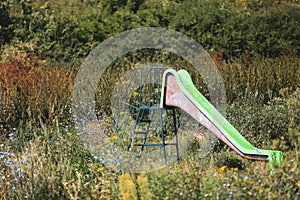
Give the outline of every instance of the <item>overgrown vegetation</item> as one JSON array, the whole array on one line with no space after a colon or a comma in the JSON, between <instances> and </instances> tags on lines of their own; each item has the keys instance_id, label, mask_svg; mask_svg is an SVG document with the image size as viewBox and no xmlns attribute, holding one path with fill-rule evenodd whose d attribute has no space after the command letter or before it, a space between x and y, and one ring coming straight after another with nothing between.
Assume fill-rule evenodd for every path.
<instances>
[{"instance_id":1,"label":"overgrown vegetation","mask_svg":"<svg viewBox=\"0 0 300 200\"><path fill-rule=\"evenodd\" d=\"M298 199L300 195L300 145L300 59L299 55L300 19L300 6L298 1L243 1L233 0L221 1L217 0L209 1L192 0L188 1L171 1L141 0L137 1L103 0L80 1L76 0L5 0L0 2L0 49L1 53L0 68L0 199L247 199ZM275 172L270 177L268 163L242 159L226 146L218 145L215 151L202 159L198 159L196 154L164 169L146 174L130 174L111 171L96 160L83 146L78 138L73 124L71 107L73 82L82 60L95 46L107 38L121 32L132 28L149 26L170 28L181 32L191 37L204 46L214 59L223 77L228 103L226 118L254 145L260 148L283 150L284 154L284 163L275 166ZM138 63L161 63L179 68L189 68L188 63L177 56L166 52L138 51L118 59L107 71L97 90L105 98L109 96L113 84L125 71ZM109 109L109 99L101 99L101 109L105 110ZM202 80L196 79L196 85L205 91Z\"/></svg>"},{"instance_id":2,"label":"overgrown vegetation","mask_svg":"<svg viewBox=\"0 0 300 200\"><path fill-rule=\"evenodd\" d=\"M70 65L85 56L94 47L106 38L130 29L140 27L158 26L177 30L191 37L200 43L209 53L222 53L224 58L238 57L247 52L251 54L257 53L261 55L274 57L279 55L283 52L293 52L299 55L299 45L300 25L299 4L288 1L222 1L202 1L196 0L186 1L160 1L152 0L128 1L94 0L81 2L76 0L70 1L65 0L61 1L53 0L44 1L34 0L6 0L1 3L0 9L4 10L1 19L1 45L21 42L31 44L27 50L48 60L64 61Z\"/></svg>"}]
</instances>

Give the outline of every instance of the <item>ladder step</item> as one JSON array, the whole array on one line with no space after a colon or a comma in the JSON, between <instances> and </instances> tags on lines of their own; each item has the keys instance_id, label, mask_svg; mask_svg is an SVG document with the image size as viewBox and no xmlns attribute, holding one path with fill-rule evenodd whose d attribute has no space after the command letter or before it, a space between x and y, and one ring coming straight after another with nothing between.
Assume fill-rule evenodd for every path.
<instances>
[{"instance_id":1,"label":"ladder step","mask_svg":"<svg viewBox=\"0 0 300 200\"><path fill-rule=\"evenodd\" d=\"M178 145L175 143L167 143L164 145Z\"/></svg>"},{"instance_id":2,"label":"ladder step","mask_svg":"<svg viewBox=\"0 0 300 200\"><path fill-rule=\"evenodd\" d=\"M133 144L133 146L145 146L142 144Z\"/></svg>"},{"instance_id":3,"label":"ladder step","mask_svg":"<svg viewBox=\"0 0 300 200\"><path fill-rule=\"evenodd\" d=\"M139 122L145 122L150 123L152 121L148 119L139 119Z\"/></svg>"},{"instance_id":4,"label":"ladder step","mask_svg":"<svg viewBox=\"0 0 300 200\"><path fill-rule=\"evenodd\" d=\"M178 145L175 143L166 143L165 145L161 144L153 144L145 143L147 144L139 143L137 144L133 144L133 146L161 146L174 145Z\"/></svg>"},{"instance_id":5,"label":"ladder step","mask_svg":"<svg viewBox=\"0 0 300 200\"><path fill-rule=\"evenodd\" d=\"M161 110L161 108L159 107L151 107L147 106L143 106L138 108L141 110Z\"/></svg>"},{"instance_id":6,"label":"ladder step","mask_svg":"<svg viewBox=\"0 0 300 200\"><path fill-rule=\"evenodd\" d=\"M144 144L141 143L137 144L133 144L133 146L164 146L161 144L150 144L148 143Z\"/></svg>"}]
</instances>

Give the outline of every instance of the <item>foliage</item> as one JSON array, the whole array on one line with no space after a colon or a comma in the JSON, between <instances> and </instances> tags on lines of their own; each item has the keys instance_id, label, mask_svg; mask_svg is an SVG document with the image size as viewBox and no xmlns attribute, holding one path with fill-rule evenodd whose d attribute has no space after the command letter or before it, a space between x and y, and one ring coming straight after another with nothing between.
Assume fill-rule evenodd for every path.
<instances>
[{"instance_id":1,"label":"foliage","mask_svg":"<svg viewBox=\"0 0 300 200\"><path fill-rule=\"evenodd\" d=\"M279 97L275 98L267 104L261 105L253 102L254 97L243 98L228 106L227 113L227 118L233 125L244 136L253 144L260 148L268 148L274 139L276 139L277 143L288 143L285 147L276 145L279 149L288 150L296 149L295 142L299 141L296 135L298 134L296 127L300 124L300 120L299 115L300 111L299 98L299 89L290 94L286 94L287 89L283 89L279 92L285 97Z\"/></svg>"},{"instance_id":2,"label":"foliage","mask_svg":"<svg viewBox=\"0 0 300 200\"><path fill-rule=\"evenodd\" d=\"M150 190L149 185L148 179L146 175L147 174L142 174L137 177L137 183L139 188L140 194L140 199L143 200L149 200L153 198L153 196Z\"/></svg>"},{"instance_id":3,"label":"foliage","mask_svg":"<svg viewBox=\"0 0 300 200\"><path fill-rule=\"evenodd\" d=\"M297 43L296 39L299 34L299 20L299 5L277 4L271 1L252 1L244 3L240 3L236 1L207 1L199 1L195 0L181 4L178 8L177 14L170 23L170 27L180 31L190 36L195 39L201 44L210 52L221 51L226 57L239 56L243 54L247 51L256 52L263 55L276 56L282 51L295 51L299 53L299 48L293 45Z\"/></svg>"},{"instance_id":4,"label":"foliage","mask_svg":"<svg viewBox=\"0 0 300 200\"><path fill-rule=\"evenodd\" d=\"M126 173L122 175L119 177L120 198L120 199L125 200L129 200L131 199L136 200L137 198L137 193L134 182L129 173Z\"/></svg>"},{"instance_id":5,"label":"foliage","mask_svg":"<svg viewBox=\"0 0 300 200\"><path fill-rule=\"evenodd\" d=\"M22 13L21 15L15 15L13 19L14 21L13 25L14 35L16 42L23 42L32 43L34 47L31 51L43 59L45 58L50 59L53 61L57 61L74 62L75 59L86 55L91 48L88 34L83 25L80 25L80 21L74 16L70 10L66 10L60 14L56 13L56 11L51 9L48 3L44 5L37 10L33 9L32 5L28 2L22 1L21 7Z\"/></svg>"},{"instance_id":6,"label":"foliage","mask_svg":"<svg viewBox=\"0 0 300 200\"><path fill-rule=\"evenodd\" d=\"M219 66L226 89L227 99L229 103L240 101L237 99L247 99L254 104L264 104L276 97L280 96L280 91L288 89L293 92L298 86L299 88L300 65L299 57L291 55L287 55L283 54L282 56L274 58L264 57L260 55L250 56L246 54L241 59L233 59L227 62L217 60L217 65Z\"/></svg>"},{"instance_id":7,"label":"foliage","mask_svg":"<svg viewBox=\"0 0 300 200\"><path fill-rule=\"evenodd\" d=\"M166 171L162 171L149 175L150 183L156 199L166 198L167 199L242 199L261 199L292 198L296 198L299 194L299 187L296 185L299 178L299 171L296 166L299 166L299 156L292 153L279 168L274 175L270 176L267 175L268 172L266 163L256 162L252 163L249 167L249 169L241 170L236 167L228 166L228 162L223 165L218 167L215 163L221 157L218 157L207 162L196 163L192 160L182 166L179 166ZM221 156L225 156L223 152Z\"/></svg>"},{"instance_id":8,"label":"foliage","mask_svg":"<svg viewBox=\"0 0 300 200\"><path fill-rule=\"evenodd\" d=\"M0 87L1 111L0 120L1 134L7 133L16 127L34 129L34 127L44 128L44 124L51 125L69 125L70 113L70 108L72 89L73 79L72 70L67 70L49 69L44 62L29 54L25 53L24 54L20 53L19 58L6 58L0 65Z\"/></svg>"},{"instance_id":9,"label":"foliage","mask_svg":"<svg viewBox=\"0 0 300 200\"><path fill-rule=\"evenodd\" d=\"M1 25L0 37L1 45L8 42L15 44L24 42L34 44L32 52L44 59L62 62L71 66L78 63L84 57L98 44L107 38L121 32L140 27L163 27L179 31L191 37L200 43L209 53L222 53L224 58L239 57L246 52L253 54L257 53L262 55L274 57L280 55L281 52L293 52L299 56L299 46L300 8L299 4L286 2L278 3L271 1L252 1L248 2L232 1L202 1L198 0L186 1L176 1L164 0L163 2L154 0L132 1L107 1L75 1L60 1L54 0L48 1L28 0L24 1L16 0L5 0L0 7L3 11L3 17L5 24Z\"/></svg>"},{"instance_id":10,"label":"foliage","mask_svg":"<svg viewBox=\"0 0 300 200\"><path fill-rule=\"evenodd\" d=\"M9 1L1 1L0 4L0 47L6 43L9 42L12 36L8 33L11 31L9 27L12 24L11 19L9 15L9 10L10 6Z\"/></svg>"},{"instance_id":11,"label":"foliage","mask_svg":"<svg viewBox=\"0 0 300 200\"><path fill-rule=\"evenodd\" d=\"M0 81L0 196L4 199L135 199L296 199L300 197L299 144L300 139L299 46L300 7L298 1L248 1L228 0L224 1L140 0L91 0L87 1L69 0L51 0L47 1L33 0L5 0L0 2L0 42L1 48ZM159 171L146 174L132 174L111 171L96 160L83 146L77 136L72 123L71 105L73 81L81 59L100 42L113 35L132 28L149 26L164 27L176 30L192 37L205 47L212 55L218 66L225 84L228 105L226 117L251 143L260 148L283 150L284 162L275 166L275 172L270 177L268 162L244 160L226 147L219 145L216 151L201 160L195 155ZM142 50L127 54L115 61L107 70L98 85L96 99L100 96L108 99L96 102L96 110L109 110L111 90L118 79L128 70L139 63L160 63L177 68L191 68L186 61L171 53L152 50ZM207 89L199 74L191 73L197 87L206 95ZM191 149L197 151L196 146Z\"/></svg>"},{"instance_id":12,"label":"foliage","mask_svg":"<svg viewBox=\"0 0 300 200\"><path fill-rule=\"evenodd\" d=\"M211 198L215 199L264 198L270 199L283 198L295 199L300 193L299 151L286 150L284 163L275 166L275 170L272 176L268 175L268 163L260 161L252 162L241 159L231 151L213 153L211 157L206 157L200 161L196 158L191 157L165 169L147 174L133 175L126 173L119 176L100 165L89 154L85 154L84 150L78 141L74 140L71 132L58 132L57 136L49 140L38 137L25 143L20 151L16 151L15 141L20 138L13 134L8 141L0 145L1 175L1 183L0 194L5 199L33 198L38 199L53 198L76 199L119 199L125 199L126 194L130 193L133 198L152 199L202 199Z\"/></svg>"},{"instance_id":13,"label":"foliage","mask_svg":"<svg viewBox=\"0 0 300 200\"><path fill-rule=\"evenodd\" d=\"M25 198L34 199L42 199L69 198L71 199L78 194L78 190L84 193L91 190L98 191L100 186L98 183L92 187L89 185L80 185L81 181L90 182L101 180L101 173L96 172L100 165L95 163L88 153L84 149L71 133L57 130L51 134L46 131L40 136L30 140L25 140L21 146L15 141L22 140L19 133L11 133L9 141L1 144L1 173L1 187L0 191L1 195L4 199L21 199Z\"/></svg>"}]
</instances>

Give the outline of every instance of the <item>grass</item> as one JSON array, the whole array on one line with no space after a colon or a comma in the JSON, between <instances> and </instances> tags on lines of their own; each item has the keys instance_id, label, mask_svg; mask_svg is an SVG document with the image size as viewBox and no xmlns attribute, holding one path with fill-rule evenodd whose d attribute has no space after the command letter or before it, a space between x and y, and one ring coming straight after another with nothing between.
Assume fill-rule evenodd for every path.
<instances>
[{"instance_id":1,"label":"grass","mask_svg":"<svg viewBox=\"0 0 300 200\"><path fill-rule=\"evenodd\" d=\"M284 162L276 165L274 173L270 177L268 163L260 161L250 161L241 158L226 146L219 144L213 152L203 159L199 159L196 153L184 158L178 163L173 164L161 170L145 174L130 174L123 172L115 172L98 162L83 146L77 135L72 123L70 109L73 79L75 70L49 68L42 62L36 58L29 55L19 56L18 59L4 59L0 65L0 95L1 99L0 108L0 199L298 199L300 195L300 150L298 144L300 140L300 129L299 80L299 58L292 56L272 59L259 57L249 58L247 66L243 60L217 63L223 74L230 102L226 118L252 143L262 148L283 150L284 154ZM265 98L260 97L267 95L265 82L273 93ZM274 74L279 78L274 82ZM99 87L99 90L105 90L105 87ZM196 152L197 148L189 150ZM118 78L111 75L111 79ZM255 86L250 85L255 82Z\"/></svg>"},{"instance_id":2,"label":"grass","mask_svg":"<svg viewBox=\"0 0 300 200\"><path fill-rule=\"evenodd\" d=\"M300 150L290 150L284 152L285 158L283 163L276 165L274 173L270 177L268 163L260 161L250 161L241 159L231 150L226 148L200 160L194 157L190 157L164 169L146 174L134 174L113 172L101 165L81 146L79 141L74 140L70 132L66 132L49 141L38 137L24 143L22 149L16 148L14 142L18 139L12 134L8 140L0 145L0 191L1 199L128 199L253 199L297 199L300 194L300 175L299 164Z\"/></svg>"},{"instance_id":3,"label":"grass","mask_svg":"<svg viewBox=\"0 0 300 200\"><path fill-rule=\"evenodd\" d=\"M101 1L101 6L95 1L66 1L50 0L45 4L40 1L21 1L20 5L7 0L1 6L11 5L9 17L13 23L2 35L10 38L11 42L1 46L0 71L0 199L123 199L286 199L300 199L300 90L300 61L297 42L297 13L300 1L255 1L231 0L224 3L212 2L203 2L203 12L199 15L171 6L162 13L155 8L161 3L149 1L149 15L146 7L135 13L128 10L129 6L121 7L115 14L109 15L110 6L117 6L117 1ZM268 162L244 160L223 144L218 144L208 156L199 159L197 144L189 148L188 156L161 170L148 173L134 174L113 171L99 162L92 154L85 149L78 137L72 119L72 112L71 108L73 83L78 67L75 66L89 50L104 39L121 31L126 27L136 27L141 22L135 21L145 15L146 19L144 26L162 26L180 30L187 29L185 34L195 36L212 50L220 49L220 54L211 55L218 66L224 81L228 103L226 118L254 145L260 148L281 150L284 154L284 162L276 165L273 174L269 176L269 166ZM140 63L160 63L178 68L191 69L191 65L177 55L164 51L142 50L129 53L118 59L108 68L99 83L95 99L100 118L104 112L109 113L111 92L116 81L128 70ZM208 97L207 89L199 74L191 72L197 87ZM199 18L199 22L211 29L199 35L202 27L195 22ZM223 9L210 9L214 3ZM133 20L122 20L120 14L128 17ZM238 55L235 59L229 56L230 52ZM255 52L262 52L265 56L255 54ZM110 142L116 138L112 133ZM219 21L224 21L225 26L220 25ZM185 8L190 9L189 2ZM199 7L194 7L197 12Z\"/></svg>"}]
</instances>

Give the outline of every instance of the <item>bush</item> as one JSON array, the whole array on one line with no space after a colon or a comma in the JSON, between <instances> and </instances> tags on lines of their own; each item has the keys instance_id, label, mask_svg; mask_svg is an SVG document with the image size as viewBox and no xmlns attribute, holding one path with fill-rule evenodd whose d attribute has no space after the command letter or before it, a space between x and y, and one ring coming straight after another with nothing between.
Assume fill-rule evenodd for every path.
<instances>
[{"instance_id":1,"label":"bush","mask_svg":"<svg viewBox=\"0 0 300 200\"><path fill-rule=\"evenodd\" d=\"M13 12L8 16L8 6L3 4L4 16L10 24L3 27L3 34L9 27L9 35L2 34L1 41L16 43L24 42L34 44L33 53L45 59L57 62L62 62L71 66L78 63L84 57L98 44L109 37L127 30L140 27L163 27L176 30L191 37L200 43L210 53L222 53L224 58L240 57L247 52L253 55L257 53L266 56L274 57L278 56L283 52L292 52L299 56L299 28L300 24L299 5L295 3L283 3L277 4L272 1L253 1L245 3L241 3L234 1L201 1L197 0L189 1L166 1L162 4L158 1L91 1L79 3L75 1L63 2L54 0L50 3L37 1L17 1L11 5Z\"/></svg>"},{"instance_id":2,"label":"bush","mask_svg":"<svg viewBox=\"0 0 300 200\"><path fill-rule=\"evenodd\" d=\"M72 91L73 79L72 70L65 70L51 69L47 68L44 62L31 55L25 54L24 57L8 59L4 61L0 64L0 91L1 105L0 109L2 112L0 116L1 128L1 134L6 133L10 131L14 128L20 127L33 129L38 127L42 129L44 125L70 125L70 111Z\"/></svg>"},{"instance_id":3,"label":"bush","mask_svg":"<svg viewBox=\"0 0 300 200\"><path fill-rule=\"evenodd\" d=\"M287 145L285 148L280 147L279 149L285 150L291 150L296 148L294 143L292 141L297 140L297 136L293 136L294 131L293 130L300 125L300 117L299 119L300 107L298 100L300 96L298 90L295 91L287 96L279 98L275 98L267 104L264 105L254 104L248 99L243 99L239 102L236 102L228 106L227 114L227 118L233 125L236 129L240 131L242 135L246 137L251 143L260 148L268 148L272 143L273 139L280 140L282 142L286 141ZM284 89L279 92L283 95Z\"/></svg>"},{"instance_id":4,"label":"bush","mask_svg":"<svg viewBox=\"0 0 300 200\"><path fill-rule=\"evenodd\" d=\"M220 52L222 51L224 58L239 57L248 51L252 54L256 53L267 56L276 57L283 51L294 52L299 56L299 41L297 38L299 35L299 29L295 28L300 26L299 11L300 8L298 4L289 4L287 3L277 4L272 1L253 1L242 3L231 1L201 1L195 0L183 3L176 7L176 14L171 21L169 27L182 32L190 36L199 42L204 48L210 52Z\"/></svg>"},{"instance_id":5,"label":"bush","mask_svg":"<svg viewBox=\"0 0 300 200\"><path fill-rule=\"evenodd\" d=\"M12 36L10 32L11 32L10 26L12 22L9 13L10 6L10 2L9 0L5 0L0 2L0 47L2 47L4 44L9 42ZM1 52L1 48L0 49Z\"/></svg>"}]
</instances>

